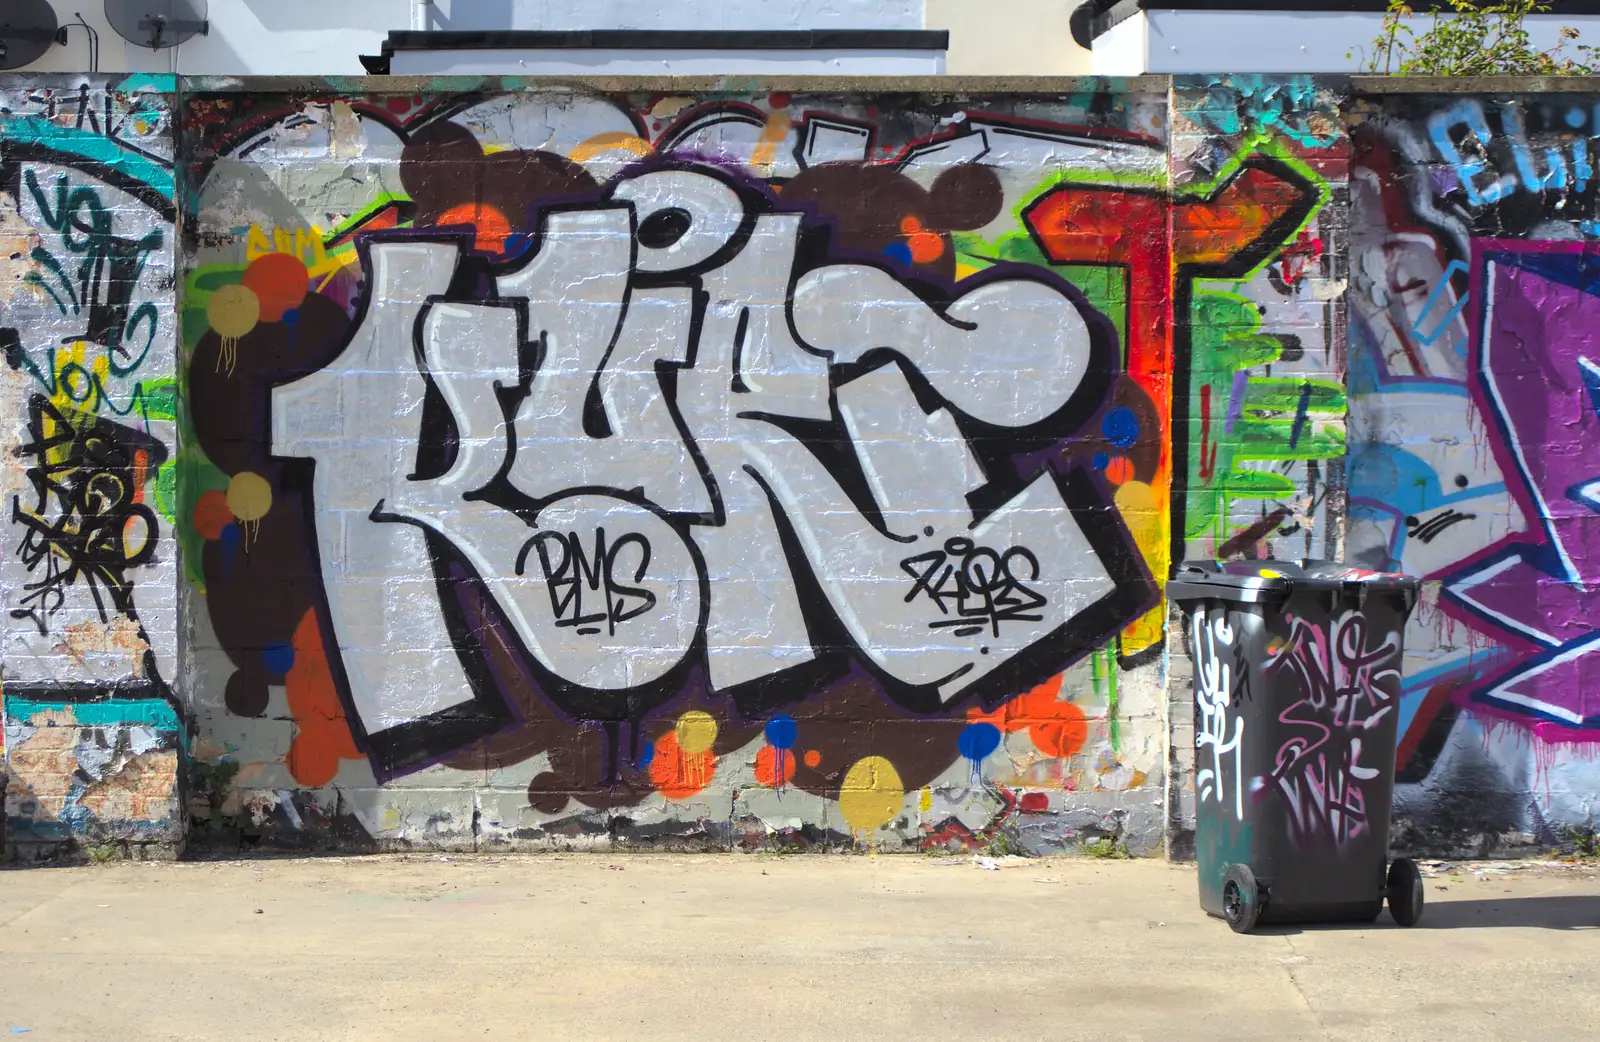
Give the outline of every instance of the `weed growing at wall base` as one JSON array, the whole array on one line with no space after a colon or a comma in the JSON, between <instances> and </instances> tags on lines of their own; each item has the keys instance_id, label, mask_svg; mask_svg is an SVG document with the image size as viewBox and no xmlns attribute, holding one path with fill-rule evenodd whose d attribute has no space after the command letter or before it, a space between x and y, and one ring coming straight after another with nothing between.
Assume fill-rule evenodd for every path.
<instances>
[{"instance_id":1,"label":"weed growing at wall base","mask_svg":"<svg viewBox=\"0 0 1600 1042\"><path fill-rule=\"evenodd\" d=\"M1591 821L1580 825L1567 828L1567 845L1571 850L1564 855L1566 860L1590 863L1600 860L1600 834Z\"/></svg>"},{"instance_id":2,"label":"weed growing at wall base","mask_svg":"<svg viewBox=\"0 0 1600 1042\"><path fill-rule=\"evenodd\" d=\"M1593 73L1597 47L1574 43L1580 35L1575 28L1562 27L1558 46L1544 51L1533 46L1524 22L1527 15L1550 13L1551 7L1533 0L1508 0L1502 3L1481 3L1474 0L1448 0L1449 13L1434 5L1431 26L1419 36L1409 23L1415 12L1404 0L1391 0L1379 37L1375 38L1365 71L1409 75L1452 76L1499 75L1585 75ZM1564 53L1571 43L1578 57Z\"/></svg>"}]
</instances>

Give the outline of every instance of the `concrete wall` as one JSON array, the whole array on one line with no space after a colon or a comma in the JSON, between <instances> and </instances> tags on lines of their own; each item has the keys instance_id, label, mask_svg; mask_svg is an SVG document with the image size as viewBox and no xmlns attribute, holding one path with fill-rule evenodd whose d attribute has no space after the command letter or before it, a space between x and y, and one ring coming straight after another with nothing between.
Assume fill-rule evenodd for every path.
<instances>
[{"instance_id":1,"label":"concrete wall","mask_svg":"<svg viewBox=\"0 0 1600 1042\"><path fill-rule=\"evenodd\" d=\"M1593 681L1592 572L1588 560L1599 504L1592 489L1600 373L1595 370L1594 282L1596 82L1579 80L1550 93L1418 94L1362 96L1348 114L1353 148L1349 315L1351 422L1349 549L1353 561L1402 568L1433 580L1409 633L1398 805L1421 841L1471 847L1487 836L1518 832L1541 843L1561 838L1566 823L1591 818L1600 774L1591 755L1600 703Z\"/></svg>"},{"instance_id":2,"label":"concrete wall","mask_svg":"<svg viewBox=\"0 0 1600 1042\"><path fill-rule=\"evenodd\" d=\"M191 842L305 847L1064 850L1092 840L1191 854L1195 791L1187 645L1157 582L1180 556L1337 556L1428 576L1400 695L1403 842L1476 848L1558 838L1595 792L1581 662L1583 475L1568 472L1585 422L1582 250L1550 243L1583 232L1592 192L1584 94L1497 104L1475 96L1380 95L1346 81L1234 79L786 82L751 89L684 80L533 87L474 81L13 83L0 137L9 250L0 558L7 607L4 691L12 843L172 843L189 817ZM1495 355L1467 304L1486 278L1519 301L1549 299L1576 324L1545 349L1525 322L1504 336L1541 360L1572 355L1555 429L1525 427L1470 369ZM1487 593L1515 580L1546 621L1521 629Z\"/></svg>"},{"instance_id":3,"label":"concrete wall","mask_svg":"<svg viewBox=\"0 0 1600 1042\"><path fill-rule=\"evenodd\" d=\"M171 849L182 841L184 820L178 794L185 708L171 686L180 671L180 558L175 521L181 506L173 80L143 77L116 83L9 81L0 86L0 161L3 310L0 433L5 445L0 481L5 523L0 542L0 587L5 599L3 682L8 842L31 849L66 842Z\"/></svg>"},{"instance_id":4,"label":"concrete wall","mask_svg":"<svg viewBox=\"0 0 1600 1042\"><path fill-rule=\"evenodd\" d=\"M1017 843L1042 850L1107 833L1149 850L1162 835L1161 616L1155 582L1168 550L1167 341L1153 328L1124 348L1132 308L1147 325L1164 298L1084 250L1070 224L1081 207L1166 181L1164 84L1100 86L1066 98L1017 93L974 100L909 93L580 91L355 97L322 90L273 101L195 86L186 111L210 113L185 160L194 188L184 310L195 458L187 670L201 753L242 765L219 811L255 833L314 841L343 827L378 844L480 846L635 843L759 847L866 844L888 849ZM1155 209L1128 240L1130 262L1160 264L1163 227Z\"/></svg>"}]
</instances>

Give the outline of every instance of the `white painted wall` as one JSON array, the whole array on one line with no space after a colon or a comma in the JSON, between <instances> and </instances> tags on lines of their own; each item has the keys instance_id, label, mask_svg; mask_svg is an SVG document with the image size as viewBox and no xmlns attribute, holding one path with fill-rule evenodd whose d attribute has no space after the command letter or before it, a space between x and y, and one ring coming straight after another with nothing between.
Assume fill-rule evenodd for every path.
<instances>
[{"instance_id":1,"label":"white painted wall","mask_svg":"<svg viewBox=\"0 0 1600 1042\"><path fill-rule=\"evenodd\" d=\"M1384 16L1379 12L1292 12L1151 10L1121 22L1095 41L1093 69L1097 75L1131 75L1149 72L1179 74L1231 72L1262 73L1341 73L1365 71ZM1600 44L1600 16L1549 15L1529 17L1526 22L1533 45L1544 49L1555 47L1561 26L1569 25L1581 30L1580 42ZM1425 31L1431 21L1420 16L1412 23L1418 33Z\"/></svg>"},{"instance_id":2,"label":"white painted wall","mask_svg":"<svg viewBox=\"0 0 1600 1042\"><path fill-rule=\"evenodd\" d=\"M954 75L1082 75L1091 72L1091 53L1070 37L1069 16L1081 0L1002 0L998 3L974 3L970 0L926 0L925 19L927 29L949 29L951 36L945 71Z\"/></svg>"},{"instance_id":3,"label":"white painted wall","mask_svg":"<svg viewBox=\"0 0 1600 1042\"><path fill-rule=\"evenodd\" d=\"M390 72L396 75L833 75L939 75L945 71L942 52L934 50L826 50L820 49L727 51L682 49L658 50L593 48L587 49L458 50L400 51L393 56Z\"/></svg>"},{"instance_id":4,"label":"white painted wall","mask_svg":"<svg viewBox=\"0 0 1600 1042\"><path fill-rule=\"evenodd\" d=\"M818 29L923 29L923 1L919 0L675 0L669 3L661 0L435 0L429 28L457 30L509 29L526 30L654 29L749 30Z\"/></svg>"},{"instance_id":5,"label":"white painted wall","mask_svg":"<svg viewBox=\"0 0 1600 1042\"><path fill-rule=\"evenodd\" d=\"M1094 75L1131 75L1144 72L1149 66L1147 54L1148 40L1148 25L1146 17L1142 13L1118 23L1093 41L1091 68Z\"/></svg>"},{"instance_id":6,"label":"white painted wall","mask_svg":"<svg viewBox=\"0 0 1600 1042\"><path fill-rule=\"evenodd\" d=\"M390 31L413 28L413 0L209 0L210 34L158 52L125 42L108 27L101 0L51 0L61 25L75 21L77 11L101 34L101 72L172 72L226 75L362 75L359 54L377 54ZM431 6L428 29L724 29L755 30L808 29L922 29L922 0L819 0L803 4L788 0L680 0L670 5L649 0L442 0ZM832 54L819 67L746 62L733 72L870 72L922 74L940 71L921 58L915 68L900 61L867 69L837 62ZM53 46L29 71L85 71L90 67L87 34L73 27L67 46ZM729 71L686 66L618 69L581 61L582 69L568 65L543 67L537 71L571 74L580 71L676 72ZM1061 8L1062 33L1071 0L1048 0ZM491 71L463 66L462 72ZM492 71L518 71L499 66ZM1021 0L1028 5L1046 0Z\"/></svg>"},{"instance_id":7,"label":"white painted wall","mask_svg":"<svg viewBox=\"0 0 1600 1042\"><path fill-rule=\"evenodd\" d=\"M103 0L52 0L60 24L75 21L77 12L101 34L100 72L179 72L193 74L360 75L360 53L377 53L390 30L410 28L411 0L209 0L210 35L197 36L175 48L154 51L123 41L105 21ZM90 67L87 34L80 28L70 28L68 45L54 47L28 71L85 71Z\"/></svg>"}]
</instances>

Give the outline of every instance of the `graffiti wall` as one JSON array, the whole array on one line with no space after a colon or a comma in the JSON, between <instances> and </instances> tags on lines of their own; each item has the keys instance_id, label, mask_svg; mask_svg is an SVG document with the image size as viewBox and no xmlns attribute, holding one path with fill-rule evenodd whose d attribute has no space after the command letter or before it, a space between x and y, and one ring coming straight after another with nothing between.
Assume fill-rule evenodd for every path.
<instances>
[{"instance_id":1,"label":"graffiti wall","mask_svg":"<svg viewBox=\"0 0 1600 1042\"><path fill-rule=\"evenodd\" d=\"M380 844L490 845L656 841L702 846L1058 847L1107 833L1143 849L1160 842L1160 592L1169 546L1169 343L1159 282L1169 207L1162 94L1106 91L1065 99L579 93L259 96L189 93L182 362L189 406L183 519L198 757L237 765L216 810L256 835L352 834ZM1192 205L1233 206L1221 183ZM1235 194L1271 175L1239 173Z\"/></svg>"},{"instance_id":2,"label":"graffiti wall","mask_svg":"<svg viewBox=\"0 0 1600 1042\"><path fill-rule=\"evenodd\" d=\"M1507 834L1540 844L1561 842L1570 824L1589 822L1600 775L1592 756L1600 705L1588 691L1595 638L1589 551L1600 506L1588 447L1599 429L1600 379L1591 316L1600 314L1594 268L1596 99L1575 94L1495 97L1414 95L1365 98L1350 115L1354 151L1349 310L1351 423L1349 548L1352 559L1375 567L1400 567L1431 580L1407 635L1397 809L1416 842L1472 849Z\"/></svg>"},{"instance_id":3,"label":"graffiti wall","mask_svg":"<svg viewBox=\"0 0 1600 1042\"><path fill-rule=\"evenodd\" d=\"M1173 82L1171 164L1174 192L1181 200L1225 188L1231 205L1220 211L1181 205L1173 209L1171 249L1175 426L1172 443L1179 490L1172 504L1174 562L1187 558L1341 558L1346 488L1346 375L1344 313L1349 141L1341 120L1348 84L1300 77L1184 77ZM1204 630L1176 643L1169 682L1168 852L1181 857L1192 853L1195 797L1207 780L1194 770L1194 695L1209 682L1189 669L1198 636L1212 642L1217 635ZM1170 632L1184 633L1183 615L1174 609ZM1201 714L1201 746L1208 745L1204 726L1221 718Z\"/></svg>"},{"instance_id":4,"label":"graffiti wall","mask_svg":"<svg viewBox=\"0 0 1600 1042\"><path fill-rule=\"evenodd\" d=\"M178 671L179 621L176 540L178 482L172 82L170 77L56 86L9 86L0 90L0 319L0 442L5 448L0 478L0 586L5 601L3 678L8 837L12 842L173 842L183 835L177 788L181 725L172 682Z\"/></svg>"},{"instance_id":5,"label":"graffiti wall","mask_svg":"<svg viewBox=\"0 0 1600 1042\"><path fill-rule=\"evenodd\" d=\"M9 835L19 843L209 842L375 849L636 846L1056 851L1094 840L1190 854L1196 794L1221 792L1217 764L1195 770L1191 653L1227 630L1174 623L1160 585L1183 557L1333 558L1427 577L1402 664L1398 809L1404 843L1452 847L1553 840L1590 810L1586 537L1600 492L1581 446L1600 409L1600 348L1590 351L1597 108L1579 95L1493 98L1377 93L1361 82L1239 77L1061 82L1059 92L997 93L959 82L904 93L392 81L251 83L158 79L9 85L0 99L0 234L7 236L0 367L4 730ZM1214 760L1229 752L1222 720L1200 714Z\"/></svg>"}]
</instances>

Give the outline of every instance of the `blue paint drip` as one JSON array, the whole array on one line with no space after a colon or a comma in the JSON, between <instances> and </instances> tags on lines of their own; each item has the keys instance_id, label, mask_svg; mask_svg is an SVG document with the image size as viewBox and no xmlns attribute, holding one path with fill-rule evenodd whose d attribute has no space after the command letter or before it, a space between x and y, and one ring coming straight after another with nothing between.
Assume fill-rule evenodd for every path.
<instances>
[{"instance_id":1,"label":"blue paint drip","mask_svg":"<svg viewBox=\"0 0 1600 1042\"><path fill-rule=\"evenodd\" d=\"M1593 174L1588 154L1588 140L1577 140L1572 143L1573 166L1574 172L1574 191L1581 192L1586 191L1590 178Z\"/></svg>"},{"instance_id":2,"label":"blue paint drip","mask_svg":"<svg viewBox=\"0 0 1600 1042\"><path fill-rule=\"evenodd\" d=\"M219 535L219 539L223 552L223 572L224 578L228 577L233 565L242 534L241 528L237 522L231 522L223 527Z\"/></svg>"},{"instance_id":3,"label":"blue paint drip","mask_svg":"<svg viewBox=\"0 0 1600 1042\"><path fill-rule=\"evenodd\" d=\"M884 255L897 262L909 266L913 260L909 245L903 242L893 242L886 246L882 251Z\"/></svg>"},{"instance_id":4,"label":"blue paint drip","mask_svg":"<svg viewBox=\"0 0 1600 1042\"><path fill-rule=\"evenodd\" d=\"M1000 731L992 724L981 722L967 725L958 735L958 750L971 764L972 779L975 785L981 778L981 769L982 761L999 747L1001 739Z\"/></svg>"},{"instance_id":5,"label":"blue paint drip","mask_svg":"<svg viewBox=\"0 0 1600 1042\"><path fill-rule=\"evenodd\" d=\"M775 749L774 762L774 789L781 795L785 787L790 751L796 742L798 729L796 721L788 714L776 714L767 723L764 730L766 740Z\"/></svg>"},{"instance_id":6,"label":"blue paint drip","mask_svg":"<svg viewBox=\"0 0 1600 1042\"><path fill-rule=\"evenodd\" d=\"M640 754L636 762L639 769L644 770L648 769L653 761L655 754L655 746L653 742L645 739L642 743Z\"/></svg>"},{"instance_id":7,"label":"blue paint drip","mask_svg":"<svg viewBox=\"0 0 1600 1042\"><path fill-rule=\"evenodd\" d=\"M298 324L300 317L299 309L293 308L284 311L281 320L289 329L288 353L292 357L295 350L296 337Z\"/></svg>"},{"instance_id":8,"label":"blue paint drip","mask_svg":"<svg viewBox=\"0 0 1600 1042\"><path fill-rule=\"evenodd\" d=\"M1102 431L1109 441L1118 447L1127 448L1133 446L1138 438L1141 426L1137 417L1128 407L1117 407L1108 412L1102 422Z\"/></svg>"},{"instance_id":9,"label":"blue paint drip","mask_svg":"<svg viewBox=\"0 0 1600 1042\"><path fill-rule=\"evenodd\" d=\"M284 677L294 667L295 655L292 645L282 642L277 642L268 645L262 652L262 660L268 672L278 677Z\"/></svg>"},{"instance_id":10,"label":"blue paint drip","mask_svg":"<svg viewBox=\"0 0 1600 1042\"><path fill-rule=\"evenodd\" d=\"M1109 455L1103 452L1094 454L1092 458L1092 466L1097 470L1105 470L1109 463Z\"/></svg>"},{"instance_id":11,"label":"blue paint drip","mask_svg":"<svg viewBox=\"0 0 1600 1042\"><path fill-rule=\"evenodd\" d=\"M792 749L797 738L797 723L793 718L785 714L777 714L770 719L765 727L765 737L769 744L780 750Z\"/></svg>"},{"instance_id":12,"label":"blue paint drip","mask_svg":"<svg viewBox=\"0 0 1600 1042\"><path fill-rule=\"evenodd\" d=\"M1303 434L1308 421L1309 403L1312 389L1310 383L1306 382L1302 386L1301 392L1297 406L1295 419L1290 438L1289 447L1293 451Z\"/></svg>"}]
</instances>

